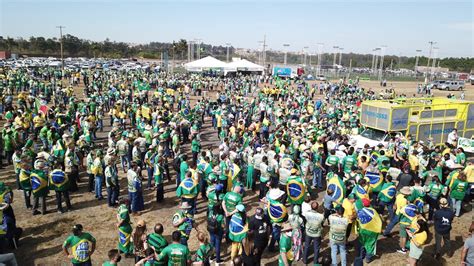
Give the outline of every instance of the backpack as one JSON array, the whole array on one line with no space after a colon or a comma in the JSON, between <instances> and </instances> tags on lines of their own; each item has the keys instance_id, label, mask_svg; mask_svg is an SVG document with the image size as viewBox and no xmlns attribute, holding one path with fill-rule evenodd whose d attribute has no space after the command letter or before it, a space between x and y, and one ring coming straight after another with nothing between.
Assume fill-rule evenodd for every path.
<instances>
[{"instance_id":1,"label":"backpack","mask_svg":"<svg viewBox=\"0 0 474 266\"><path fill-rule=\"evenodd\" d=\"M219 225L217 219L217 215L212 215L208 217L207 222L207 229L209 233L215 234L219 232Z\"/></svg>"}]
</instances>

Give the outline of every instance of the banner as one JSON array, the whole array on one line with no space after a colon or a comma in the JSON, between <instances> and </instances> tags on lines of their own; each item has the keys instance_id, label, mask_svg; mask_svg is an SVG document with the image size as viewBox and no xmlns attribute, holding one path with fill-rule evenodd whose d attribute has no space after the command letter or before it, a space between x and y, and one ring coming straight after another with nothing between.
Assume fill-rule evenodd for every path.
<instances>
[{"instance_id":1,"label":"banner","mask_svg":"<svg viewBox=\"0 0 474 266\"><path fill-rule=\"evenodd\" d=\"M458 147L459 147L463 148L465 152L472 153L474 153L474 139L471 139L459 137L458 140Z\"/></svg>"}]
</instances>

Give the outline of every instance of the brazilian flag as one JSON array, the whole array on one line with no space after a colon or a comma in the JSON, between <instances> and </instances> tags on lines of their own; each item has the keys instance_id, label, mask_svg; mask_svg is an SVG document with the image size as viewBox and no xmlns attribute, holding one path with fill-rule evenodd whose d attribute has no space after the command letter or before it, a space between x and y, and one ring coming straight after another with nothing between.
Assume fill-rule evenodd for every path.
<instances>
[{"instance_id":1,"label":"brazilian flag","mask_svg":"<svg viewBox=\"0 0 474 266\"><path fill-rule=\"evenodd\" d=\"M383 177L381 173L371 172L366 171L365 177L369 180L369 186L371 187L373 192L380 192L381 189L383 184Z\"/></svg>"},{"instance_id":2,"label":"brazilian flag","mask_svg":"<svg viewBox=\"0 0 474 266\"><path fill-rule=\"evenodd\" d=\"M81 262L85 262L89 260L90 258L90 253L92 246L92 242L86 239L81 239L75 243L71 248L72 254L75 260L76 260L81 263Z\"/></svg>"},{"instance_id":3,"label":"brazilian flag","mask_svg":"<svg viewBox=\"0 0 474 266\"><path fill-rule=\"evenodd\" d=\"M353 192L351 193L355 194L356 198L358 199L362 199L364 198L369 199L369 196L367 190L363 187L357 184L353 189Z\"/></svg>"},{"instance_id":4,"label":"brazilian flag","mask_svg":"<svg viewBox=\"0 0 474 266\"><path fill-rule=\"evenodd\" d=\"M32 190L31 186L31 182L30 177L31 172L27 170L23 169L21 169L19 176L20 186L23 190L27 191L31 191Z\"/></svg>"},{"instance_id":5,"label":"brazilian flag","mask_svg":"<svg viewBox=\"0 0 474 266\"><path fill-rule=\"evenodd\" d=\"M328 181L327 190L331 189L333 192L332 196L331 196L337 203L342 204L342 202L346 194L346 189L343 182L337 175L333 175Z\"/></svg>"},{"instance_id":6,"label":"brazilian flag","mask_svg":"<svg viewBox=\"0 0 474 266\"><path fill-rule=\"evenodd\" d=\"M192 115L193 115L190 109L189 108L185 108L181 110L180 115L184 118L188 120L192 120Z\"/></svg>"},{"instance_id":7,"label":"brazilian flag","mask_svg":"<svg viewBox=\"0 0 474 266\"><path fill-rule=\"evenodd\" d=\"M402 214L400 220L400 224L409 225L410 225L412 220L413 220L416 215L417 207L415 204L409 204L407 205L401 209L400 213Z\"/></svg>"},{"instance_id":8,"label":"brazilian flag","mask_svg":"<svg viewBox=\"0 0 474 266\"><path fill-rule=\"evenodd\" d=\"M287 188L286 186L288 198L289 203L294 204L300 204L303 202L305 194L306 194L306 188L301 178L302 177L291 178L291 176L287 183Z\"/></svg>"},{"instance_id":9,"label":"brazilian flag","mask_svg":"<svg viewBox=\"0 0 474 266\"><path fill-rule=\"evenodd\" d=\"M268 214L272 223L279 223L284 222L287 218L288 214L287 209L285 205L275 200L269 199L268 202L267 206Z\"/></svg>"},{"instance_id":10,"label":"brazilian flag","mask_svg":"<svg viewBox=\"0 0 474 266\"><path fill-rule=\"evenodd\" d=\"M180 184L177 190L177 196L179 197L190 198L194 198L197 194L198 192L197 187L198 183L192 178L185 178Z\"/></svg>"},{"instance_id":11,"label":"brazilian flag","mask_svg":"<svg viewBox=\"0 0 474 266\"><path fill-rule=\"evenodd\" d=\"M43 171L37 170L33 170L30 175L32 191L34 196L37 197L42 197L47 196L49 190L48 187L48 180L45 173Z\"/></svg>"},{"instance_id":12,"label":"brazilian flag","mask_svg":"<svg viewBox=\"0 0 474 266\"><path fill-rule=\"evenodd\" d=\"M244 220L240 213L235 213L231 218L229 225L229 237L233 242L237 242L239 243L246 237L248 229L247 223Z\"/></svg>"},{"instance_id":13,"label":"brazilian flag","mask_svg":"<svg viewBox=\"0 0 474 266\"><path fill-rule=\"evenodd\" d=\"M369 231L377 234L381 232L382 228L382 222L380 216L375 209L374 209L370 207L364 207L361 209L357 209L357 219L359 223L360 229L363 230Z\"/></svg>"},{"instance_id":14,"label":"brazilian flag","mask_svg":"<svg viewBox=\"0 0 474 266\"><path fill-rule=\"evenodd\" d=\"M383 195L389 200L392 200L396 195L397 191L395 185L392 184L387 187L384 188L379 192Z\"/></svg>"},{"instance_id":15,"label":"brazilian flag","mask_svg":"<svg viewBox=\"0 0 474 266\"><path fill-rule=\"evenodd\" d=\"M50 182L51 188L57 191L64 191L68 189L69 181L67 176L64 171L63 171L59 169L54 169L50 174Z\"/></svg>"}]
</instances>

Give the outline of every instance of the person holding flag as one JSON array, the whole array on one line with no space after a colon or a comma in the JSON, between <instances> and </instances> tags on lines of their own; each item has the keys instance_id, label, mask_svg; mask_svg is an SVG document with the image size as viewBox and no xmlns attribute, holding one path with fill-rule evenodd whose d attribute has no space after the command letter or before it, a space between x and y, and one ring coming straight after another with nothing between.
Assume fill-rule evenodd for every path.
<instances>
[{"instance_id":1,"label":"person holding flag","mask_svg":"<svg viewBox=\"0 0 474 266\"><path fill-rule=\"evenodd\" d=\"M248 225L247 216L245 211L245 207L243 204L239 203L232 212L232 214L229 225L229 238L232 242L231 249L231 261L237 256L239 251L241 247L242 240L247 236L248 229Z\"/></svg>"},{"instance_id":2,"label":"person holding flag","mask_svg":"<svg viewBox=\"0 0 474 266\"><path fill-rule=\"evenodd\" d=\"M33 210L33 215L41 214L44 215L46 214L46 198L49 191L48 187L48 183L47 172L45 171L46 167L44 161L37 164L38 168L31 171L30 178L31 182L31 186L34 199ZM41 202L42 212L37 211L40 200Z\"/></svg>"},{"instance_id":3,"label":"person holding flag","mask_svg":"<svg viewBox=\"0 0 474 266\"><path fill-rule=\"evenodd\" d=\"M133 249L133 242L131 238L132 230L130 218L129 214L129 210L126 204L122 203L119 206L117 210L117 224L119 241L118 244L118 250L122 253L124 253L126 257L133 256L134 247Z\"/></svg>"},{"instance_id":4,"label":"person holding flag","mask_svg":"<svg viewBox=\"0 0 474 266\"><path fill-rule=\"evenodd\" d=\"M72 210L72 206L70 202L69 189L69 181L68 177L65 172L61 169L61 165L57 162L54 169L50 174L49 184L56 193L56 200L58 211L58 213L63 213L65 212L62 206L62 200L63 196L66 204L66 211Z\"/></svg>"},{"instance_id":5,"label":"person holding flag","mask_svg":"<svg viewBox=\"0 0 474 266\"><path fill-rule=\"evenodd\" d=\"M296 175L291 175L287 180L286 191L288 202L292 205L301 205L306 195L306 186L304 181L297 170L295 174Z\"/></svg>"},{"instance_id":6,"label":"person holding flag","mask_svg":"<svg viewBox=\"0 0 474 266\"><path fill-rule=\"evenodd\" d=\"M358 257L355 259L361 261L365 258L367 264L373 261L375 256L376 250L376 246L378 237L382 230L382 222L380 216L376 210L371 207L370 200L366 198L358 199L355 204L357 219L358 240L360 245L358 252Z\"/></svg>"},{"instance_id":7,"label":"person holding flag","mask_svg":"<svg viewBox=\"0 0 474 266\"><path fill-rule=\"evenodd\" d=\"M394 205L396 193L397 193L395 184L392 181L392 176L388 175L385 178L385 182L382 186L380 192L379 192L377 200L379 208L378 212L382 215L385 209L385 207L387 207L388 213L388 219L391 220L393 219L394 213L393 207Z\"/></svg>"},{"instance_id":8,"label":"person holding flag","mask_svg":"<svg viewBox=\"0 0 474 266\"><path fill-rule=\"evenodd\" d=\"M181 182L181 183L176 191L176 193L177 197L181 199L182 202L187 202L191 207L191 213L194 215L196 211L196 199L200 190L199 189L199 184L197 180L192 177L192 172L188 171L185 176L185 177Z\"/></svg>"}]
</instances>

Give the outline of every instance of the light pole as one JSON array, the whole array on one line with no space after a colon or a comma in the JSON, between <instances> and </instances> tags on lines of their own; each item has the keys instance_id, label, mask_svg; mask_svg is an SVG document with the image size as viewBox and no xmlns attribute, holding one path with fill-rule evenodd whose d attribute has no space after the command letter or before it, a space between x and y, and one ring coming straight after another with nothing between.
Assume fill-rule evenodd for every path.
<instances>
[{"instance_id":1,"label":"light pole","mask_svg":"<svg viewBox=\"0 0 474 266\"><path fill-rule=\"evenodd\" d=\"M284 64L286 67L287 63L287 57L288 47L291 45L289 44L283 44L284 50Z\"/></svg>"},{"instance_id":2,"label":"light pole","mask_svg":"<svg viewBox=\"0 0 474 266\"><path fill-rule=\"evenodd\" d=\"M62 69L64 72L64 67L63 50L63 44L62 29L66 27L64 26L60 26L62 25L58 26L55 28L59 28L60 32L60 49L61 63Z\"/></svg>"},{"instance_id":3,"label":"light pole","mask_svg":"<svg viewBox=\"0 0 474 266\"><path fill-rule=\"evenodd\" d=\"M304 57L303 64L306 68L307 60L307 49L310 47L306 46L304 48L303 46L303 51Z\"/></svg>"},{"instance_id":4,"label":"light pole","mask_svg":"<svg viewBox=\"0 0 474 266\"><path fill-rule=\"evenodd\" d=\"M226 59L227 57L227 62L229 62L229 48L231 44L230 43L226 43L227 49L227 54Z\"/></svg>"},{"instance_id":5,"label":"light pole","mask_svg":"<svg viewBox=\"0 0 474 266\"><path fill-rule=\"evenodd\" d=\"M382 45L381 48L381 56L380 65L379 76L379 80L383 79L382 78L383 71L384 57L385 50L387 46L386 45Z\"/></svg>"},{"instance_id":6,"label":"light pole","mask_svg":"<svg viewBox=\"0 0 474 266\"><path fill-rule=\"evenodd\" d=\"M321 69L321 64L322 50L324 43L317 43L318 47L318 62L317 71L317 75L320 75Z\"/></svg>"},{"instance_id":7,"label":"light pole","mask_svg":"<svg viewBox=\"0 0 474 266\"><path fill-rule=\"evenodd\" d=\"M438 57L439 48L437 47L433 47L433 57L432 64L430 72L431 73L430 77L433 78L431 77L435 76L435 71L436 61Z\"/></svg>"},{"instance_id":8,"label":"light pole","mask_svg":"<svg viewBox=\"0 0 474 266\"><path fill-rule=\"evenodd\" d=\"M374 74L375 77L377 72L378 59L379 57L377 52L381 50L382 49L378 47L376 48L375 49L375 57L373 71L372 71Z\"/></svg>"},{"instance_id":9,"label":"light pole","mask_svg":"<svg viewBox=\"0 0 474 266\"><path fill-rule=\"evenodd\" d=\"M416 50L416 54L415 65L414 72L415 70L415 78L417 78L417 71L419 60L420 52L421 54L422 50Z\"/></svg>"},{"instance_id":10,"label":"light pole","mask_svg":"<svg viewBox=\"0 0 474 266\"><path fill-rule=\"evenodd\" d=\"M335 48L334 52L333 67L335 67L336 63L337 51L339 47L337 46L333 46L334 50Z\"/></svg>"},{"instance_id":11,"label":"light pole","mask_svg":"<svg viewBox=\"0 0 474 266\"><path fill-rule=\"evenodd\" d=\"M432 41L429 42L430 46L429 53L426 69L425 74L425 82L427 82L429 80L428 75L429 64L431 59L433 47L433 45L437 43L438 42Z\"/></svg>"},{"instance_id":12,"label":"light pole","mask_svg":"<svg viewBox=\"0 0 474 266\"><path fill-rule=\"evenodd\" d=\"M339 49L339 65L342 66L342 51L345 49L341 47Z\"/></svg>"}]
</instances>

